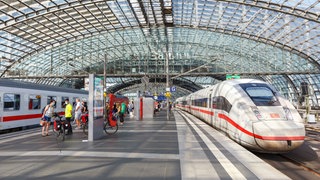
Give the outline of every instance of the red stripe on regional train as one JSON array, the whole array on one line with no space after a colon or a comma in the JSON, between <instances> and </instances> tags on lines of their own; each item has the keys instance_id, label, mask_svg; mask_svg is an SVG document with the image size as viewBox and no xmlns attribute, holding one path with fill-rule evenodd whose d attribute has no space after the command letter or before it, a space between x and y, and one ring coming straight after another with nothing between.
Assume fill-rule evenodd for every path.
<instances>
[{"instance_id":1,"label":"red stripe on regional train","mask_svg":"<svg viewBox=\"0 0 320 180\"><path fill-rule=\"evenodd\" d=\"M3 122L15 121L24 120L33 119L37 118L41 118L42 116L42 114L28 114L26 115L9 116L4 116L3 119L2 123ZM59 112L58 114L61 116L65 115L64 114L64 112Z\"/></svg>"},{"instance_id":2,"label":"red stripe on regional train","mask_svg":"<svg viewBox=\"0 0 320 180\"><path fill-rule=\"evenodd\" d=\"M235 127L244 133L255 138L263 140L272 140L276 141L293 140L303 140L306 138L303 136L271 136L263 136L255 134L245 129L236 123L231 119L227 116L223 114L218 114L218 117L224 119L234 126Z\"/></svg>"},{"instance_id":3,"label":"red stripe on regional train","mask_svg":"<svg viewBox=\"0 0 320 180\"><path fill-rule=\"evenodd\" d=\"M3 118L3 122L15 121L22 120L32 119L36 118L40 118L41 116L41 114L26 114L28 115L24 115L10 116L4 116Z\"/></svg>"}]
</instances>

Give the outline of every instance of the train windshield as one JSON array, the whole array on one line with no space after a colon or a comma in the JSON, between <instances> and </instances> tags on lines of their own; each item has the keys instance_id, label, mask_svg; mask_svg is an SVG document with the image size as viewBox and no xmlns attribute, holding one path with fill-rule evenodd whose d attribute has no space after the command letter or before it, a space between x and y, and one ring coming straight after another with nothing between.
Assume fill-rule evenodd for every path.
<instances>
[{"instance_id":1,"label":"train windshield","mask_svg":"<svg viewBox=\"0 0 320 180\"><path fill-rule=\"evenodd\" d=\"M269 86L265 84L253 83L249 83L247 84L240 84L240 85L242 88L247 94L255 104L257 106L279 106L280 104L280 103L275 95L275 94Z\"/></svg>"}]
</instances>

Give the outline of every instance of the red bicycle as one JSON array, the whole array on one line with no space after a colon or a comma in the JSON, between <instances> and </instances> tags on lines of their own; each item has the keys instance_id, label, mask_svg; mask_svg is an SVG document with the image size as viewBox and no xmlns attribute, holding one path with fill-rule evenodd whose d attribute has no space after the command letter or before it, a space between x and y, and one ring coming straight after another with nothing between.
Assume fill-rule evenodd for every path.
<instances>
[{"instance_id":1,"label":"red bicycle","mask_svg":"<svg viewBox=\"0 0 320 180\"><path fill-rule=\"evenodd\" d=\"M81 127L83 131L84 134L87 135L88 135L88 113L86 112L87 113L83 113L81 116Z\"/></svg>"},{"instance_id":2,"label":"red bicycle","mask_svg":"<svg viewBox=\"0 0 320 180\"><path fill-rule=\"evenodd\" d=\"M111 118L107 118L106 122L105 120L104 130L106 133L107 134L111 135L116 133L118 129L118 125L117 120L118 122L119 117L118 113L113 113Z\"/></svg>"}]
</instances>

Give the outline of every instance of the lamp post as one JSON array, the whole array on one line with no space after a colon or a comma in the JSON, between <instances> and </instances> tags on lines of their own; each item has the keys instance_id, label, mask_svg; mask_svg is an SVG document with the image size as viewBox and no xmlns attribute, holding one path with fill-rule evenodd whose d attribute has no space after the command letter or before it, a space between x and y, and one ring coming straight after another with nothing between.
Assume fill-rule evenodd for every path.
<instances>
[{"instance_id":1,"label":"lamp post","mask_svg":"<svg viewBox=\"0 0 320 180\"><path fill-rule=\"evenodd\" d=\"M106 92L107 94L106 89L106 68L107 58L107 54L104 54L104 76L103 80L104 78L103 85L103 94L104 92L103 97L103 108L104 106L103 115L104 119L108 118L107 117L106 112Z\"/></svg>"},{"instance_id":2,"label":"lamp post","mask_svg":"<svg viewBox=\"0 0 320 180\"><path fill-rule=\"evenodd\" d=\"M167 92L169 88L170 90L169 83L169 60L168 53L166 50L166 90ZM169 112L170 114L169 108L170 104L169 103L169 97L167 97L167 120L170 120Z\"/></svg>"}]
</instances>

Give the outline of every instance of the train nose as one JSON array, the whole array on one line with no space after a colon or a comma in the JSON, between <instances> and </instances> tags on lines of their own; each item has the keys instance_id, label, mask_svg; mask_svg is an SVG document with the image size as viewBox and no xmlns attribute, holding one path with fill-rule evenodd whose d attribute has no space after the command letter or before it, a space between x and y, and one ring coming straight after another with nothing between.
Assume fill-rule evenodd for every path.
<instances>
[{"instance_id":1,"label":"train nose","mask_svg":"<svg viewBox=\"0 0 320 180\"><path fill-rule=\"evenodd\" d=\"M263 151L268 152L273 152L277 153L286 152L290 151L300 146L304 142L305 134L305 129L304 124L290 121L261 121L253 124L253 129L255 140L257 144Z\"/></svg>"}]
</instances>

